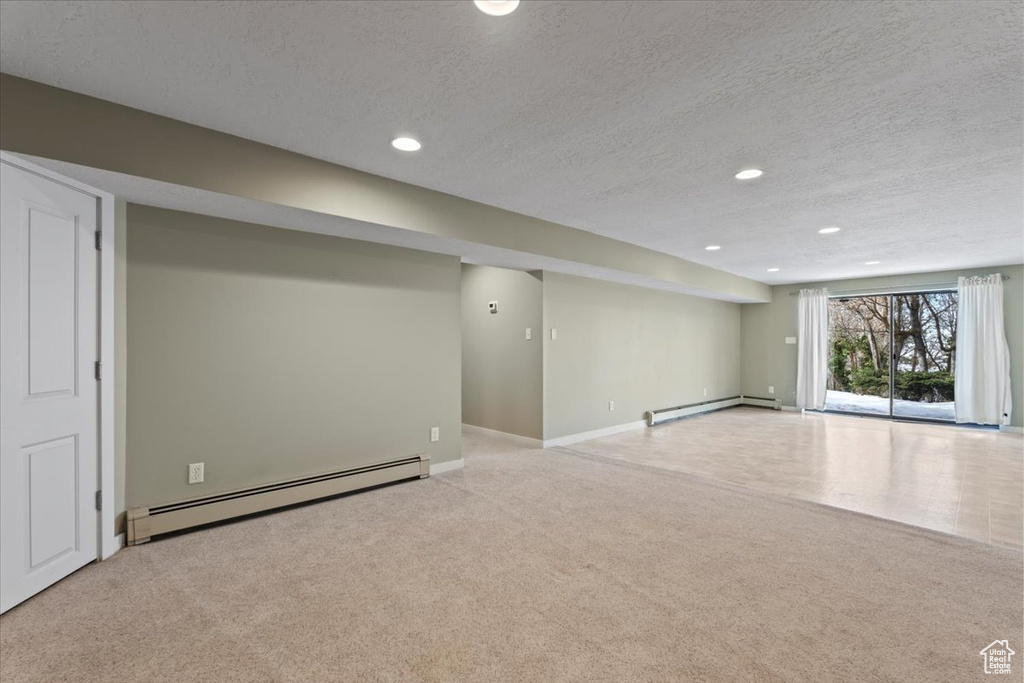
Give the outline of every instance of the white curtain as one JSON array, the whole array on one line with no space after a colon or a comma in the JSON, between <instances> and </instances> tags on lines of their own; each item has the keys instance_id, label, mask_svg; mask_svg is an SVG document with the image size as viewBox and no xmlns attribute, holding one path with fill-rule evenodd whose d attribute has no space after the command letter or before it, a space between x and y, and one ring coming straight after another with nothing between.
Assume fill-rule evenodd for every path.
<instances>
[{"instance_id":1,"label":"white curtain","mask_svg":"<svg viewBox=\"0 0 1024 683\"><path fill-rule=\"evenodd\" d=\"M957 423L997 424L1009 424L1011 401L1009 348L1006 339L1004 325L1002 277L998 274L982 277L958 278L958 315L956 341L955 378L955 411Z\"/></svg>"},{"instance_id":2,"label":"white curtain","mask_svg":"<svg viewBox=\"0 0 1024 683\"><path fill-rule=\"evenodd\" d=\"M828 349L828 314L826 290L803 289L799 292L798 338L797 408L819 410L824 409L826 401Z\"/></svg>"}]
</instances>

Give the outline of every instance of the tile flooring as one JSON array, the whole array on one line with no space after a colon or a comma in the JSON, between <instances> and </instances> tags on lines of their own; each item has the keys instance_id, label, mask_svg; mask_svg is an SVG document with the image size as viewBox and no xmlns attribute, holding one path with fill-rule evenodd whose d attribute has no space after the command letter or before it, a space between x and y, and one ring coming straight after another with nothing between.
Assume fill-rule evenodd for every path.
<instances>
[{"instance_id":1,"label":"tile flooring","mask_svg":"<svg viewBox=\"0 0 1024 683\"><path fill-rule=\"evenodd\" d=\"M1024 437L1011 433L941 425L902 423L879 419L769 411L755 408L736 408L572 445L568 449L685 472L911 524L1021 550L1024 537Z\"/></svg>"}]
</instances>

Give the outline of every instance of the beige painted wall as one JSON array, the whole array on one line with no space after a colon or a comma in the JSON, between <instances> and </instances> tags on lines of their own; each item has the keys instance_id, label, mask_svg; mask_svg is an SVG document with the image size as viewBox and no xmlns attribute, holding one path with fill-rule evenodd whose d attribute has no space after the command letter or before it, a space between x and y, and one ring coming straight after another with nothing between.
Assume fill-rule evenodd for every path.
<instances>
[{"instance_id":1,"label":"beige painted wall","mask_svg":"<svg viewBox=\"0 0 1024 683\"><path fill-rule=\"evenodd\" d=\"M740 305L719 301L545 272L543 276L545 328L544 439L549 439L642 420L646 410L730 397L740 394ZM551 340L550 328L557 328L558 340ZM615 412L609 411L608 401L615 401Z\"/></svg>"},{"instance_id":2,"label":"beige painted wall","mask_svg":"<svg viewBox=\"0 0 1024 683\"><path fill-rule=\"evenodd\" d=\"M460 265L457 258L134 205L128 205L127 506L151 505L426 452L434 464L460 458ZM205 462L205 484L187 486L187 463ZM429 443L430 427L440 426L441 442Z\"/></svg>"},{"instance_id":3,"label":"beige painted wall","mask_svg":"<svg viewBox=\"0 0 1024 683\"><path fill-rule=\"evenodd\" d=\"M464 423L537 439L543 439L543 332L542 325L543 287L541 274L484 266L462 265L462 415ZM498 300L498 313L490 314L487 304ZM529 327L533 338L527 341L525 332Z\"/></svg>"},{"instance_id":4,"label":"beige painted wall","mask_svg":"<svg viewBox=\"0 0 1024 683\"><path fill-rule=\"evenodd\" d=\"M781 399L784 405L795 405L796 364L797 346L785 344L785 337L797 335L797 297L788 295L804 287L824 287L836 291L884 290L888 287L921 284L955 282L959 276L982 275L998 272L1011 276L1004 284L1004 308L1007 338L1010 347L1013 403L1012 426L1024 426L1024 266L1017 265L957 271L950 271L781 286L774 287L773 300L770 304L742 304L742 390L745 395L767 397L767 385L775 385L775 397Z\"/></svg>"}]
</instances>

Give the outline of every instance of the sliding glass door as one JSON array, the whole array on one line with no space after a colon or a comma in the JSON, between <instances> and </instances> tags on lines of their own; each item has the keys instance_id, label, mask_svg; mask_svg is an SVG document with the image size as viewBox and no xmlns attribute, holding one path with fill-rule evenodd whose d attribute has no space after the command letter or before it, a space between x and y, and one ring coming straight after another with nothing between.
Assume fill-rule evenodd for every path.
<instances>
[{"instance_id":1,"label":"sliding glass door","mask_svg":"<svg viewBox=\"0 0 1024 683\"><path fill-rule=\"evenodd\" d=\"M890 301L888 296L854 297L829 300L829 342L830 352L826 410L875 415L890 415Z\"/></svg>"},{"instance_id":2,"label":"sliding glass door","mask_svg":"<svg viewBox=\"0 0 1024 683\"><path fill-rule=\"evenodd\" d=\"M826 410L860 414L924 420L953 421L955 344L957 304L956 292L938 292L895 294L833 298L829 300L829 369Z\"/></svg>"},{"instance_id":3,"label":"sliding glass door","mask_svg":"<svg viewBox=\"0 0 1024 683\"><path fill-rule=\"evenodd\" d=\"M897 417L951 421L955 420L954 401L954 372L957 307L957 293L953 291L893 295L894 385L893 415Z\"/></svg>"}]
</instances>

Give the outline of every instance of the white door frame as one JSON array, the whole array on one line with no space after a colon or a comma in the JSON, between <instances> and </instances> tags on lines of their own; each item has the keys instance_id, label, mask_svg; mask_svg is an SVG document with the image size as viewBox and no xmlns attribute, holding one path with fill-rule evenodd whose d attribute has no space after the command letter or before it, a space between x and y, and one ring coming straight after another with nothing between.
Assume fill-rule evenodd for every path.
<instances>
[{"instance_id":1,"label":"white door frame","mask_svg":"<svg viewBox=\"0 0 1024 683\"><path fill-rule=\"evenodd\" d=\"M115 360L114 349L115 331L114 310L115 210L115 199L113 195L53 172L11 153L0 151L0 159L23 170L46 178L97 198L99 210L97 222L101 235L98 272L99 276L98 292L99 312L98 329L99 335L98 346L102 372L98 405L99 414L97 487L101 492L101 509L98 514L98 559L107 559L123 546L124 536L115 534L115 428L114 424L115 406Z\"/></svg>"}]
</instances>

